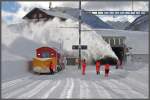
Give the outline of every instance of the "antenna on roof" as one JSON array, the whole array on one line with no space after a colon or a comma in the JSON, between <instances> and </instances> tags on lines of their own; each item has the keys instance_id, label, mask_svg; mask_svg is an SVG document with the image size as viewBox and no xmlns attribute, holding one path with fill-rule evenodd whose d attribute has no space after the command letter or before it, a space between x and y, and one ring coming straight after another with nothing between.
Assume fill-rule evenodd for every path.
<instances>
[{"instance_id":1,"label":"antenna on roof","mask_svg":"<svg viewBox=\"0 0 150 100\"><path fill-rule=\"evenodd\" d=\"M133 5L134 7L133 3L133 0L132 1L132 12L134 8Z\"/></svg>"},{"instance_id":2,"label":"antenna on roof","mask_svg":"<svg viewBox=\"0 0 150 100\"><path fill-rule=\"evenodd\" d=\"M52 3L53 2L49 2L49 9L51 9Z\"/></svg>"}]
</instances>

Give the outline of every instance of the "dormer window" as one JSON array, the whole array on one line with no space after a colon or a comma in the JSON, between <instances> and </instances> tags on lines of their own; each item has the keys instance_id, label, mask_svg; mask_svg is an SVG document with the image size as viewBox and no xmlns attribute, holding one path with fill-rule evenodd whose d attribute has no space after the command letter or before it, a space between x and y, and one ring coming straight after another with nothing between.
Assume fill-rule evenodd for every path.
<instances>
[{"instance_id":1,"label":"dormer window","mask_svg":"<svg viewBox=\"0 0 150 100\"><path fill-rule=\"evenodd\" d=\"M64 18L60 18L60 21L66 21L66 19Z\"/></svg>"}]
</instances>

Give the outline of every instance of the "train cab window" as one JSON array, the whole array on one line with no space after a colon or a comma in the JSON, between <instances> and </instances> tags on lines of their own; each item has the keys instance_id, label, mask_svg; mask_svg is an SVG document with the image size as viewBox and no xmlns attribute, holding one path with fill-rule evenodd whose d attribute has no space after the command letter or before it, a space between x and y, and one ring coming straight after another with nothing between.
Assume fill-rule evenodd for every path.
<instances>
[{"instance_id":1,"label":"train cab window","mask_svg":"<svg viewBox=\"0 0 150 100\"><path fill-rule=\"evenodd\" d=\"M50 56L49 52L43 52L42 54L42 58L50 58Z\"/></svg>"}]
</instances>

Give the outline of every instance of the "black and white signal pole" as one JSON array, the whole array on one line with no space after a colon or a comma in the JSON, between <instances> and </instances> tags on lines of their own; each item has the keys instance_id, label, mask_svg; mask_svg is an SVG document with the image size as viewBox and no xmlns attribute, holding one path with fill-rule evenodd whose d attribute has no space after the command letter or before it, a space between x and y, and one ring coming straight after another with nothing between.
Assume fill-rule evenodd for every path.
<instances>
[{"instance_id":1,"label":"black and white signal pole","mask_svg":"<svg viewBox=\"0 0 150 100\"><path fill-rule=\"evenodd\" d=\"M81 69L81 18L82 20L81 15L82 17L81 13L82 15L81 6L81 0L79 0L79 64L78 69Z\"/></svg>"}]
</instances>

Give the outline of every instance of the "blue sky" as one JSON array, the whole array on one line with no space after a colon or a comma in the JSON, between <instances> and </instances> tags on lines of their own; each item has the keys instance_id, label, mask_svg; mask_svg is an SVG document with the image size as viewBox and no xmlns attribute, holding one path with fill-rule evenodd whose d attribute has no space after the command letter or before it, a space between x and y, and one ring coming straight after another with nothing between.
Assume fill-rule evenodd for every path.
<instances>
[{"instance_id":1,"label":"blue sky","mask_svg":"<svg viewBox=\"0 0 150 100\"><path fill-rule=\"evenodd\" d=\"M19 1L21 2L15 1L3 1L2 4L2 20L7 23L9 24L12 23L19 22L25 14L27 14L31 9L35 7L39 7L43 8L48 9L49 3L50 2L41 1L43 2L27 1L23 1L25 2ZM90 8L94 9L98 9L102 10L105 9L114 10L112 9L118 10L122 9L123 10L131 10L131 7L128 5L131 5L131 2L125 2L127 3L119 2L88 2L83 2L82 5L83 8L86 9ZM52 6L54 7L58 6L67 7L78 7L78 2L52 2ZM132 21L136 18L133 16L124 16L124 18L119 16L114 19L114 17L112 16L107 16L105 17L100 17L101 19L105 21L106 20L120 20L124 19L127 20ZM147 10L148 8L148 3L143 2L139 2L139 3L134 4L134 8L138 9L139 10Z\"/></svg>"},{"instance_id":2,"label":"blue sky","mask_svg":"<svg viewBox=\"0 0 150 100\"><path fill-rule=\"evenodd\" d=\"M12 1L13 2L2 2L2 10L8 12L13 12L13 13L17 12L20 7L22 6L20 5L16 2Z\"/></svg>"},{"instance_id":3,"label":"blue sky","mask_svg":"<svg viewBox=\"0 0 150 100\"><path fill-rule=\"evenodd\" d=\"M17 3L18 2L11 1L13 2L7 1L6 2L2 2L2 6L0 7L2 7L2 11L9 13L16 13L19 9L19 8L22 6ZM9 22L7 23L11 23L11 22L13 19L13 15L9 14L11 15L9 15L2 17L4 21Z\"/></svg>"}]
</instances>

